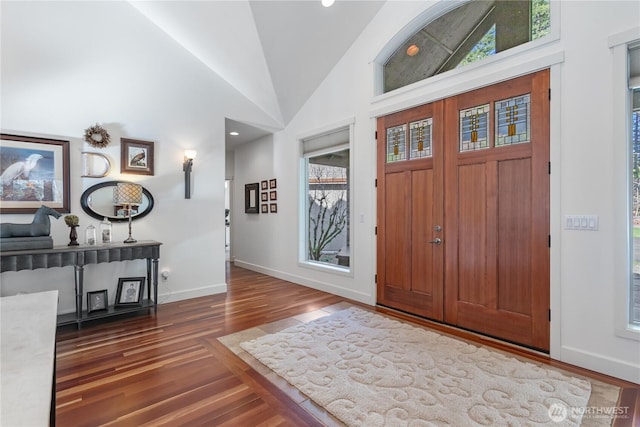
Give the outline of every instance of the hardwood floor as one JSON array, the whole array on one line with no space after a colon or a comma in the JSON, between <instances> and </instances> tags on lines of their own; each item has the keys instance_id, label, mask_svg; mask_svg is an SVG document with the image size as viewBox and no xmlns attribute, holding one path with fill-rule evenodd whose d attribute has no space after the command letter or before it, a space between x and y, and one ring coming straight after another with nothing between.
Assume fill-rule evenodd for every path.
<instances>
[{"instance_id":1,"label":"hardwood floor","mask_svg":"<svg viewBox=\"0 0 640 427\"><path fill-rule=\"evenodd\" d=\"M161 305L155 315L130 317L93 325L89 324L79 331L69 328L59 329L57 339L56 396L56 421L58 426L178 426L182 425L233 426L321 426L320 422L219 342L216 338L256 326L319 309L346 299L229 265L227 294L205 297ZM596 374L598 379L623 387L635 385ZM590 373L579 370L584 376Z\"/></svg>"}]
</instances>

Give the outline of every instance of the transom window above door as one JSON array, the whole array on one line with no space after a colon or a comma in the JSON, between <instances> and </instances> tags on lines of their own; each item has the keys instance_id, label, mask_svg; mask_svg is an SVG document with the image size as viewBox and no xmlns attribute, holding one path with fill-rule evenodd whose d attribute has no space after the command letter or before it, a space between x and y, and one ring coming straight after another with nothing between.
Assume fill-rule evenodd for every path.
<instances>
[{"instance_id":1,"label":"transom window above door","mask_svg":"<svg viewBox=\"0 0 640 427\"><path fill-rule=\"evenodd\" d=\"M388 92L450 70L470 64L523 44L546 36L550 31L550 0L475 0L466 2L454 9L430 21L410 37L388 58L383 67L384 93Z\"/></svg>"},{"instance_id":2,"label":"transom window above door","mask_svg":"<svg viewBox=\"0 0 640 427\"><path fill-rule=\"evenodd\" d=\"M531 139L531 93L466 108L459 110L459 132L458 149L460 153L510 146L517 144L529 143ZM430 117L386 128L386 162L391 163L417 159L433 157L432 138L433 118Z\"/></svg>"}]
</instances>

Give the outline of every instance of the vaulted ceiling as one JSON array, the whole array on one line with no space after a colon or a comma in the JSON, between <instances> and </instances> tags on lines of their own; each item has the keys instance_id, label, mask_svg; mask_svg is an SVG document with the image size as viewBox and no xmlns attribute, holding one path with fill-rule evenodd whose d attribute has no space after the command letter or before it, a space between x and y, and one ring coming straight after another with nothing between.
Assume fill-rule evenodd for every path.
<instances>
[{"instance_id":1,"label":"vaulted ceiling","mask_svg":"<svg viewBox=\"0 0 640 427\"><path fill-rule=\"evenodd\" d=\"M329 8L322 7L320 0L290 1L133 1L131 4L190 53L254 103L277 122L284 126L291 120L382 6L384 1L353 1L339 0ZM227 122L228 130L236 130L240 135L227 138L227 149L273 131L230 118Z\"/></svg>"}]
</instances>

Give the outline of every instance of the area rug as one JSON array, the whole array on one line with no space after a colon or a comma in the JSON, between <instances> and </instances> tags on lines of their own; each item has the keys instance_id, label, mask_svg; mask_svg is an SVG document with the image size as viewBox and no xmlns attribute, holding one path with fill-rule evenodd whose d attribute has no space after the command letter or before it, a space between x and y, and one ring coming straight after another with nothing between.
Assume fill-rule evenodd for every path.
<instances>
[{"instance_id":1,"label":"area rug","mask_svg":"<svg viewBox=\"0 0 640 427\"><path fill-rule=\"evenodd\" d=\"M315 320L249 341L241 343L241 347L348 426L579 426L582 413L571 409L586 407L591 389L589 381L568 376L556 370L521 361L498 352L479 347L367 311L352 307Z\"/></svg>"}]
</instances>

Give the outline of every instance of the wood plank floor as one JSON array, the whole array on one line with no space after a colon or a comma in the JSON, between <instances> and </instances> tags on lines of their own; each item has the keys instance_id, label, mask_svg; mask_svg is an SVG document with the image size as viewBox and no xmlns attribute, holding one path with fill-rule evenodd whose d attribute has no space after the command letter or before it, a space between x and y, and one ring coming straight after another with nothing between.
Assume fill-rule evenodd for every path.
<instances>
[{"instance_id":1,"label":"wood plank floor","mask_svg":"<svg viewBox=\"0 0 640 427\"><path fill-rule=\"evenodd\" d=\"M319 309L346 299L229 265L228 270L228 293L161 305L155 315L130 317L84 327L81 331L70 328L59 329L57 341L56 396L56 421L58 426L199 426L318 426L322 424L220 343L216 338L256 326ZM593 373L594 378L623 387L633 387L637 385ZM583 375L590 375L588 371L572 368Z\"/></svg>"}]
</instances>

